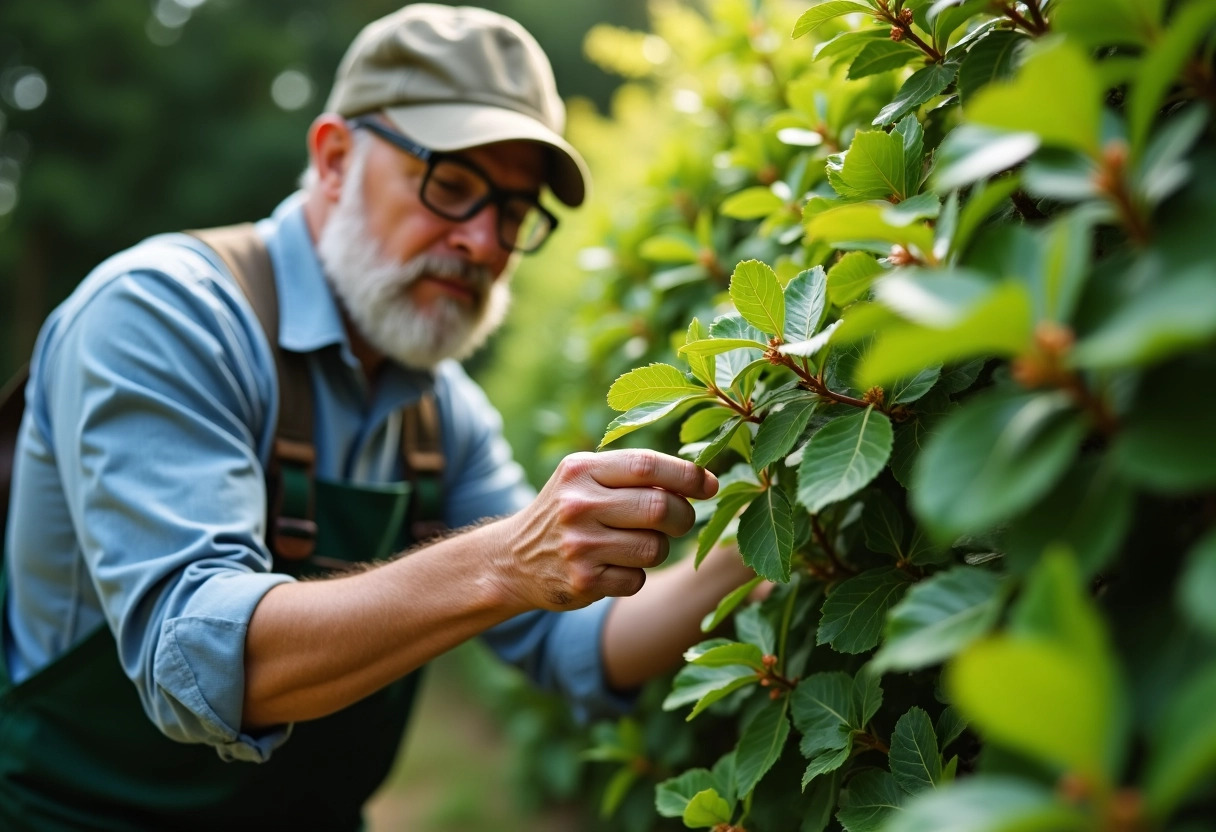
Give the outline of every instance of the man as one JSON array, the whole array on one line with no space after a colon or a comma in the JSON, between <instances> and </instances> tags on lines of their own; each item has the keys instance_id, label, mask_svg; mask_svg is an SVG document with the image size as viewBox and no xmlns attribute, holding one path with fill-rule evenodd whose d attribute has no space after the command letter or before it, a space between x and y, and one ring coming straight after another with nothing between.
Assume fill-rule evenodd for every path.
<instances>
[{"instance_id":1,"label":"man","mask_svg":"<svg viewBox=\"0 0 1216 832\"><path fill-rule=\"evenodd\" d=\"M585 198L585 165L560 135L564 114L546 58L518 24L487 11L415 4L368 26L344 58L326 109L307 135L310 164L304 187L257 227L274 268L281 353L298 356L311 384L318 553L373 561L397 542L403 496L402 409L432 389L439 403L444 451L444 518L450 527L473 527L380 565L322 580L299 580L276 570L266 543L267 481L278 423L297 414L276 411L285 382L275 370L275 352L247 299L216 253L184 234L156 237L101 264L47 321L35 351L14 481L6 550L0 714L0 829L358 829L360 807L391 764L412 693L413 670L475 634L589 714L626 708L629 690L672 665L699 634L700 617L751 575L731 552L714 553L695 577L687 562L645 578L694 520L687 498L706 499L717 489L713 476L682 460L636 450L569 457L533 500L504 445L495 412L453 361L478 346L505 313L508 275L519 252L536 248L556 223L538 202L544 186L572 207Z\"/></svg>"}]
</instances>

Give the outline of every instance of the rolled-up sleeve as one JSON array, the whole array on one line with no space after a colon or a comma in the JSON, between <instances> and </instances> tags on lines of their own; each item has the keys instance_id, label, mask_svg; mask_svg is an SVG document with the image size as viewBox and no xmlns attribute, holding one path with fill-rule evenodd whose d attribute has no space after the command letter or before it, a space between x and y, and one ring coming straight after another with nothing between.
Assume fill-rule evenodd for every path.
<instances>
[{"instance_id":1,"label":"rolled-up sleeve","mask_svg":"<svg viewBox=\"0 0 1216 832\"><path fill-rule=\"evenodd\" d=\"M55 333L36 375L44 422L93 589L116 641L121 665L137 689L147 715L162 732L177 741L213 744L223 758L262 761L288 736L288 725L255 737L241 733L245 632L254 608L269 589L292 578L270 572L271 559L263 541L266 505L262 460L275 416L273 367L264 338L234 288L217 281L187 255L156 270L120 270L91 289Z\"/></svg>"},{"instance_id":2,"label":"rolled-up sleeve","mask_svg":"<svg viewBox=\"0 0 1216 832\"><path fill-rule=\"evenodd\" d=\"M526 506L535 496L502 434L502 419L482 392L455 364L444 365L437 377L437 391L440 397L448 475L444 485L448 524L456 528L489 517L511 514ZM605 599L586 608L568 612L535 611L514 618L485 632L482 639L500 658L523 669L541 688L562 694L577 717L583 720L620 714L632 707L635 696L614 692L605 682L601 648L604 620L615 599Z\"/></svg>"}]
</instances>

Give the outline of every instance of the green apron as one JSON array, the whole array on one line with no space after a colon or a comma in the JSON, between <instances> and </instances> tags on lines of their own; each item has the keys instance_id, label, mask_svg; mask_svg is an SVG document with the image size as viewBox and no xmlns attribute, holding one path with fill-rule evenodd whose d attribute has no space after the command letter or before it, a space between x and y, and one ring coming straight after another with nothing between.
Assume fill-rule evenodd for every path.
<instances>
[{"instance_id":1,"label":"green apron","mask_svg":"<svg viewBox=\"0 0 1216 832\"><path fill-rule=\"evenodd\" d=\"M7 832L78 832L82 830L220 830L224 832L239 830L359 830L362 805L389 773L405 728L420 670L332 716L296 724L288 741L265 763L223 762L209 745L176 743L162 735L145 715L133 683L121 672L112 633L106 626L19 685L12 686L0 649L0 830ZM386 558L408 545L409 482L368 488L316 481L317 556L362 562ZM4 571L0 568L0 612L4 595ZM0 613L0 637L6 617Z\"/></svg>"}]
</instances>

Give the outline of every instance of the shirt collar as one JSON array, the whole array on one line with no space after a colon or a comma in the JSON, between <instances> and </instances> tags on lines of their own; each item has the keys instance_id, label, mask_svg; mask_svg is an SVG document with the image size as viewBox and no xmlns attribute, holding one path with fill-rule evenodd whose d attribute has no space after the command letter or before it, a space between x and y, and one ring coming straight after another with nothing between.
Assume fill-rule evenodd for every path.
<instances>
[{"instance_id":1,"label":"shirt collar","mask_svg":"<svg viewBox=\"0 0 1216 832\"><path fill-rule=\"evenodd\" d=\"M350 348L339 308L322 270L304 215L304 193L297 192L280 203L271 216L259 222L259 231L266 241L274 269L280 313L279 345L284 349L296 352L308 352L339 344L347 354Z\"/></svg>"}]
</instances>

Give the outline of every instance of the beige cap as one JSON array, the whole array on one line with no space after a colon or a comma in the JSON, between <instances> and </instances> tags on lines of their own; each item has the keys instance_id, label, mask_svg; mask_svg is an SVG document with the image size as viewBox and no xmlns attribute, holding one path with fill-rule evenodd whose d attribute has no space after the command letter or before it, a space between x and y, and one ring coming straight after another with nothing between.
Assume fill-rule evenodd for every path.
<instances>
[{"instance_id":1,"label":"beige cap","mask_svg":"<svg viewBox=\"0 0 1216 832\"><path fill-rule=\"evenodd\" d=\"M566 115L548 59L534 38L517 22L486 9L414 3L368 25L357 36L339 66L326 110L349 118L381 109L406 135L434 150L453 151L506 140L531 140L549 147L551 162L548 182L556 197L569 206L582 204L590 177L584 160L562 136Z\"/></svg>"}]
</instances>

